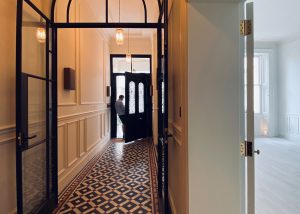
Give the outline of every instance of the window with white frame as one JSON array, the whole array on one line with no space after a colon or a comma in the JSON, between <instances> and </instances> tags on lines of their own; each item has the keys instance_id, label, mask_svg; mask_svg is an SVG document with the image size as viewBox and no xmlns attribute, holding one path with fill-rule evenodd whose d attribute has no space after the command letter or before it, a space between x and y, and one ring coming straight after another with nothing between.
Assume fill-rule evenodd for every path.
<instances>
[{"instance_id":1,"label":"window with white frame","mask_svg":"<svg viewBox=\"0 0 300 214\"><path fill-rule=\"evenodd\" d=\"M253 73L254 71L253 76L254 108L254 113L257 114L268 114L269 110L269 55L268 53L264 53L258 52L260 53L255 53L253 63L254 68ZM247 111L246 106L247 108L247 77L246 70L248 69L245 69L245 112ZM246 58L245 60L245 66L246 68Z\"/></svg>"}]
</instances>

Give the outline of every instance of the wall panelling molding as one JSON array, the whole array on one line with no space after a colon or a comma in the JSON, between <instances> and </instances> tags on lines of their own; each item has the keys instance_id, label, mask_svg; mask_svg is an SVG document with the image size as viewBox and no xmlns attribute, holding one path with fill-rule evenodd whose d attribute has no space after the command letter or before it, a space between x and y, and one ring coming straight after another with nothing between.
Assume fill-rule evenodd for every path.
<instances>
[{"instance_id":1,"label":"wall panelling molding","mask_svg":"<svg viewBox=\"0 0 300 214\"><path fill-rule=\"evenodd\" d=\"M106 87L104 79L106 78L105 73L105 54L104 50L105 42L105 37L100 29L79 29L79 31L76 48L78 65L80 76L79 74L80 88L80 105L104 104L106 96L105 95ZM77 17L79 21L85 21L87 17L94 20L98 20L96 14L90 13L94 10L87 4L79 4L79 8L78 12Z\"/></svg>"},{"instance_id":2,"label":"wall panelling molding","mask_svg":"<svg viewBox=\"0 0 300 214\"><path fill-rule=\"evenodd\" d=\"M94 111L87 113L63 117L59 118L59 137L58 148L59 154L58 153L59 161L59 189L62 190L70 181L70 177L75 176L76 172L80 171L81 167L88 161L92 158L95 151L100 151L97 148L103 147L109 141L110 137L110 130L105 128L109 122L104 118L108 118L107 116L110 112L108 109L106 110L102 110Z\"/></svg>"},{"instance_id":3,"label":"wall panelling molding","mask_svg":"<svg viewBox=\"0 0 300 214\"><path fill-rule=\"evenodd\" d=\"M283 136L291 140L300 140L300 115L288 114L290 115L286 115L285 118L286 123L284 123L284 126L282 132Z\"/></svg>"},{"instance_id":4,"label":"wall panelling molding","mask_svg":"<svg viewBox=\"0 0 300 214\"><path fill-rule=\"evenodd\" d=\"M4 126L0 127L0 145L6 144L9 143L15 142L15 125L11 125L7 126Z\"/></svg>"},{"instance_id":5,"label":"wall panelling molding","mask_svg":"<svg viewBox=\"0 0 300 214\"><path fill-rule=\"evenodd\" d=\"M63 84L63 67L70 67L75 69L76 75L76 85L78 85L78 67L76 63L76 56L77 54L76 43L78 35L77 29L65 29L58 31L58 39L59 37L58 45L59 43L58 52L58 81L58 87L59 91L58 98L58 106L60 107L67 106L65 107L72 106L76 106L78 103L78 87L73 91L68 91L64 90ZM56 20L64 22L66 21L65 13L66 13L65 9L67 6L68 1L64 0L57 2L57 8L55 16ZM70 16L71 22L75 20L77 5L73 3L70 12ZM63 44L63 47L59 44Z\"/></svg>"}]
</instances>

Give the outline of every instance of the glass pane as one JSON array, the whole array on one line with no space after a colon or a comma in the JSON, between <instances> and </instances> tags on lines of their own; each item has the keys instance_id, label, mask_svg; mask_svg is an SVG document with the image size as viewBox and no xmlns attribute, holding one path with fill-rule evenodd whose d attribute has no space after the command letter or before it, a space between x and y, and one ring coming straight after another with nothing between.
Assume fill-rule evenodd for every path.
<instances>
[{"instance_id":1,"label":"glass pane","mask_svg":"<svg viewBox=\"0 0 300 214\"><path fill-rule=\"evenodd\" d=\"M132 58L132 73L150 73L150 67L151 69L150 62L150 58Z\"/></svg>"},{"instance_id":2,"label":"glass pane","mask_svg":"<svg viewBox=\"0 0 300 214\"><path fill-rule=\"evenodd\" d=\"M39 76L44 77L46 76L46 46L45 39L46 35L45 22L31 7L24 3L23 14L22 42L22 72Z\"/></svg>"},{"instance_id":3,"label":"glass pane","mask_svg":"<svg viewBox=\"0 0 300 214\"><path fill-rule=\"evenodd\" d=\"M124 95L124 99L123 101L125 106L126 101L125 92L125 76L117 76L116 79L116 99L118 99L120 95Z\"/></svg>"},{"instance_id":4,"label":"glass pane","mask_svg":"<svg viewBox=\"0 0 300 214\"><path fill-rule=\"evenodd\" d=\"M116 79L116 98L117 100L120 95L124 95L124 97L123 102L125 106L126 101L125 92L125 76L117 76ZM116 115L117 121L117 138L123 138L123 134L122 123L119 117L117 116Z\"/></svg>"},{"instance_id":5,"label":"glass pane","mask_svg":"<svg viewBox=\"0 0 300 214\"><path fill-rule=\"evenodd\" d=\"M139 86L138 90L139 88L139 113L144 113L144 85L143 83L139 83L138 88Z\"/></svg>"},{"instance_id":6,"label":"glass pane","mask_svg":"<svg viewBox=\"0 0 300 214\"><path fill-rule=\"evenodd\" d=\"M261 87L259 86L254 86L254 113L259 114L257 113L261 113Z\"/></svg>"},{"instance_id":7,"label":"glass pane","mask_svg":"<svg viewBox=\"0 0 300 214\"><path fill-rule=\"evenodd\" d=\"M28 78L28 136L32 136L36 135L36 137L30 140L29 141L29 146L40 142L45 140L46 138L46 82L43 80L32 78Z\"/></svg>"},{"instance_id":8,"label":"glass pane","mask_svg":"<svg viewBox=\"0 0 300 214\"><path fill-rule=\"evenodd\" d=\"M46 144L45 142L31 149L27 150L22 153L22 171L23 175L22 179L23 183L23 205L24 213L35 213L35 212L47 198L46 195L47 191L46 190L47 185L46 184L47 179L46 178L47 173L46 172Z\"/></svg>"},{"instance_id":9,"label":"glass pane","mask_svg":"<svg viewBox=\"0 0 300 214\"><path fill-rule=\"evenodd\" d=\"M119 138L123 138L124 137L123 132L123 127L122 129L123 125L118 115L117 117L117 136L115 137Z\"/></svg>"},{"instance_id":10,"label":"glass pane","mask_svg":"<svg viewBox=\"0 0 300 214\"><path fill-rule=\"evenodd\" d=\"M131 72L131 64L127 62L125 57L114 57L113 60L113 73L120 73Z\"/></svg>"},{"instance_id":11,"label":"glass pane","mask_svg":"<svg viewBox=\"0 0 300 214\"><path fill-rule=\"evenodd\" d=\"M254 74L253 79L254 77L253 82L255 84L260 84L260 80L261 66L261 58L259 56L255 56L254 59Z\"/></svg>"},{"instance_id":12,"label":"glass pane","mask_svg":"<svg viewBox=\"0 0 300 214\"><path fill-rule=\"evenodd\" d=\"M268 87L262 87L262 112L267 114L269 111L269 91Z\"/></svg>"},{"instance_id":13,"label":"glass pane","mask_svg":"<svg viewBox=\"0 0 300 214\"><path fill-rule=\"evenodd\" d=\"M134 114L135 112L135 84L132 80L129 84L129 114Z\"/></svg>"}]
</instances>

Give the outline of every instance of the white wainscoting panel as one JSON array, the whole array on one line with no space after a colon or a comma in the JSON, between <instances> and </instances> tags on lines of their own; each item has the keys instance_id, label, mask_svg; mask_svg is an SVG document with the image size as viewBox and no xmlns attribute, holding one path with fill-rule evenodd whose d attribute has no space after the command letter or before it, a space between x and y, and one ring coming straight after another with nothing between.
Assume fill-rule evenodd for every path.
<instances>
[{"instance_id":1,"label":"white wainscoting panel","mask_svg":"<svg viewBox=\"0 0 300 214\"><path fill-rule=\"evenodd\" d=\"M67 166L67 159L66 161L67 156L66 154L67 148L65 142L67 142L66 135L67 131L66 130L66 124L59 124L58 127L58 174L59 176L66 170Z\"/></svg>"},{"instance_id":2,"label":"white wainscoting panel","mask_svg":"<svg viewBox=\"0 0 300 214\"><path fill-rule=\"evenodd\" d=\"M87 147L87 151L88 151L94 147L101 139L101 129L100 120L101 116L100 114L96 114L96 115L91 116L86 119L86 131Z\"/></svg>"},{"instance_id":3,"label":"white wainscoting panel","mask_svg":"<svg viewBox=\"0 0 300 214\"><path fill-rule=\"evenodd\" d=\"M300 115L296 115L290 114L292 115L287 115L285 118L286 123L283 131L286 138L293 140L300 140Z\"/></svg>"},{"instance_id":4,"label":"white wainscoting panel","mask_svg":"<svg viewBox=\"0 0 300 214\"><path fill-rule=\"evenodd\" d=\"M299 116L288 116L288 130L289 134L299 134Z\"/></svg>"},{"instance_id":5,"label":"white wainscoting panel","mask_svg":"<svg viewBox=\"0 0 300 214\"><path fill-rule=\"evenodd\" d=\"M80 156L80 137L79 124L79 120L74 120L76 121L68 122L67 125L67 141L68 155L67 153L68 161L68 167L71 167L77 160Z\"/></svg>"},{"instance_id":6,"label":"white wainscoting panel","mask_svg":"<svg viewBox=\"0 0 300 214\"><path fill-rule=\"evenodd\" d=\"M80 132L79 136L80 140L79 138L80 144L80 157L84 155L87 150L86 146L86 142L85 138L86 140L85 131L85 121L84 119L80 119L79 122L79 134Z\"/></svg>"},{"instance_id":7,"label":"white wainscoting panel","mask_svg":"<svg viewBox=\"0 0 300 214\"><path fill-rule=\"evenodd\" d=\"M16 192L15 188L16 182L16 172L15 168L16 164L15 155L16 151L15 147L16 143L15 138L15 129L14 125L10 126L0 127L0 166L1 172L0 181L0 185L2 193L0 196L0 213L15 213L16 209L12 209L16 206Z\"/></svg>"},{"instance_id":8,"label":"white wainscoting panel","mask_svg":"<svg viewBox=\"0 0 300 214\"><path fill-rule=\"evenodd\" d=\"M105 145L109 142L110 136L110 129L105 126L105 118L109 118L110 110L108 109L102 109L102 110L83 113L67 116L59 118L58 137L58 152L59 184L59 192L63 190L74 177L95 154L105 147Z\"/></svg>"}]
</instances>

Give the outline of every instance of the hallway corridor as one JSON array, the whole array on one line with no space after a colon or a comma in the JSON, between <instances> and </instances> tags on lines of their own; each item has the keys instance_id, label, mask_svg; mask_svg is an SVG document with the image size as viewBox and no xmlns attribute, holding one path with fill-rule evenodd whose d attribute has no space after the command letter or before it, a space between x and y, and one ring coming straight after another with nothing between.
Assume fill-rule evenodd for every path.
<instances>
[{"instance_id":1,"label":"hallway corridor","mask_svg":"<svg viewBox=\"0 0 300 214\"><path fill-rule=\"evenodd\" d=\"M157 198L157 191L156 172L154 162L154 149L151 143L147 141L139 141L131 144L125 144L122 142L112 142L108 147L104 153L100 154L93 158L61 194L59 198L59 211L56 213L112 213L116 214L127 213L158 213Z\"/></svg>"}]
</instances>

